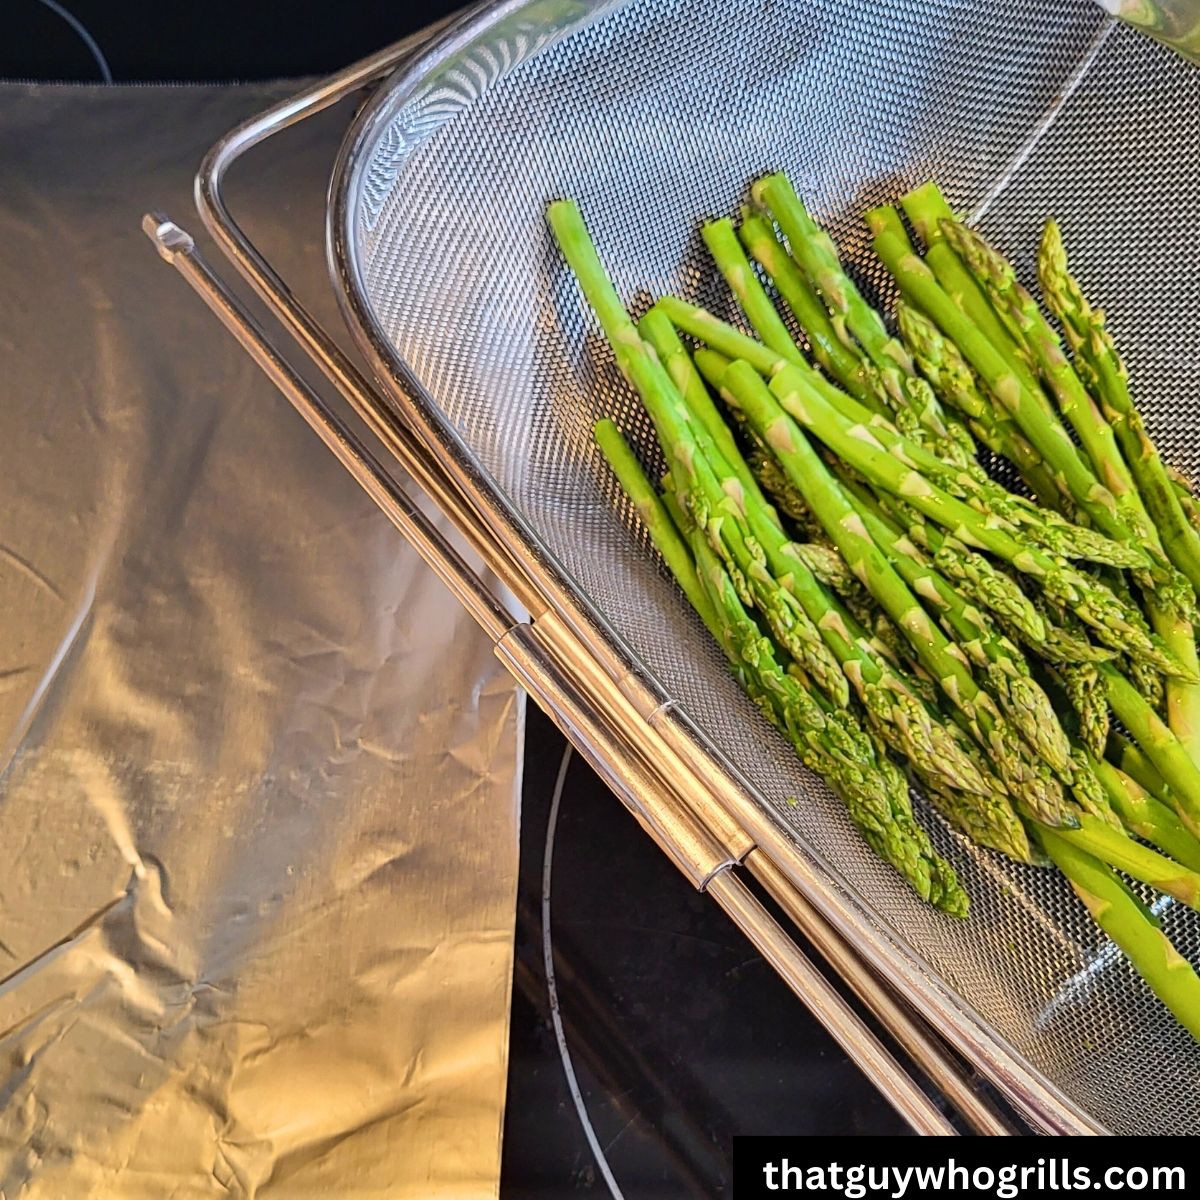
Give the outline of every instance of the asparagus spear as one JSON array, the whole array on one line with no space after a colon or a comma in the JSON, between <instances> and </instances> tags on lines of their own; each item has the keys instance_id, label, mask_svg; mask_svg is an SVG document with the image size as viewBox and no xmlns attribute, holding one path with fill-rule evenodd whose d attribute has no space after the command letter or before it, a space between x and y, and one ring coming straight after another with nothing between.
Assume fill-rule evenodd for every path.
<instances>
[{"instance_id":1,"label":"asparagus spear","mask_svg":"<svg viewBox=\"0 0 1200 1200\"><path fill-rule=\"evenodd\" d=\"M895 279L905 297L923 312L955 343L999 405L1010 414L1047 465L1061 479L1077 505L1104 532L1120 540L1126 540L1128 531L1117 514L1114 498L1087 467L1059 422L1050 415L1036 385L1023 380L984 334L968 319L939 285L931 269L889 234L884 234L873 239L874 248Z\"/></svg>"},{"instance_id":2,"label":"asparagus spear","mask_svg":"<svg viewBox=\"0 0 1200 1200\"><path fill-rule=\"evenodd\" d=\"M732 432L713 402L696 366L667 315L657 305L651 307L638 323L637 330L658 356L688 409L712 440L718 452L731 467L753 503L760 503L769 513L771 506L762 493L757 479L739 452Z\"/></svg>"},{"instance_id":3,"label":"asparagus spear","mask_svg":"<svg viewBox=\"0 0 1200 1200\"><path fill-rule=\"evenodd\" d=\"M1130 610L1109 589L1017 540L1012 533L930 483L919 473L886 453L869 431L859 427L850 430L800 372L784 366L773 378L770 387L790 416L801 422L847 463L864 474L872 484L902 498L963 541L994 554L1036 580L1047 593L1070 608L1095 629L1102 641L1147 661L1166 674L1184 674L1184 669L1153 635L1144 632Z\"/></svg>"},{"instance_id":4,"label":"asparagus spear","mask_svg":"<svg viewBox=\"0 0 1200 1200\"><path fill-rule=\"evenodd\" d=\"M919 895L950 915L965 916L969 904L950 865L938 856L912 813L906 782L884 755L875 755L869 739L846 713L822 713L795 678L781 669L770 644L741 605L735 585L699 530L691 538L700 578L723 627L722 643L730 660L747 665L763 711L790 739L804 763L827 780L843 800L849 815L874 851L899 871Z\"/></svg>"},{"instance_id":5,"label":"asparagus spear","mask_svg":"<svg viewBox=\"0 0 1200 1200\"><path fill-rule=\"evenodd\" d=\"M974 324L997 350L1017 377L1030 381L1028 369L1005 327L971 273L946 241L941 226L942 220L954 220L954 214L935 182L928 181L901 197L901 205L926 247L926 260L941 287L964 315Z\"/></svg>"},{"instance_id":6,"label":"asparagus spear","mask_svg":"<svg viewBox=\"0 0 1200 1200\"><path fill-rule=\"evenodd\" d=\"M703 339L725 360L744 359L770 378L797 371L837 413L844 428L855 422L867 427L876 441L900 462L916 467L950 495L967 500L985 516L994 512L1052 554L1121 567L1145 565L1147 561L1141 549L1106 538L1092 530L1070 524L1051 511L1039 509L1007 491L978 468L946 463L924 446L908 438L884 417L867 409L826 380L803 361L790 360L703 309L668 296L655 306L686 332ZM718 369L712 364L704 369L710 377Z\"/></svg>"},{"instance_id":7,"label":"asparagus spear","mask_svg":"<svg viewBox=\"0 0 1200 1200\"><path fill-rule=\"evenodd\" d=\"M1058 317L1076 356L1076 363L1103 406L1105 417L1125 453L1128 470L1141 490L1147 527L1177 568L1196 586L1200 580L1200 536L1186 517L1167 470L1146 430L1129 394L1127 372L1104 325L1103 314L1091 308L1069 270L1059 227L1052 221L1045 227L1039 254L1039 273L1047 302ZM1168 687L1169 722L1195 762L1200 763L1200 687L1173 684ZM1150 614L1156 630L1185 666L1197 666L1195 638L1191 625L1195 616L1178 603L1165 603Z\"/></svg>"},{"instance_id":8,"label":"asparagus spear","mask_svg":"<svg viewBox=\"0 0 1200 1200\"><path fill-rule=\"evenodd\" d=\"M1004 719L992 698L976 684L964 654L939 630L869 536L858 514L796 423L780 407L755 370L745 362L734 362L726 373L725 384L761 437L772 446L785 472L801 492L848 563L911 643L921 662L938 681L947 697L965 716L977 741L991 754L1006 788L1040 818L1053 825L1071 824L1075 819L1069 811L1062 789L1045 763L1035 757Z\"/></svg>"},{"instance_id":9,"label":"asparagus spear","mask_svg":"<svg viewBox=\"0 0 1200 1200\"><path fill-rule=\"evenodd\" d=\"M1061 503L1063 495L1054 476L1013 420L980 391L975 375L959 351L924 314L911 305L901 301L897 309L900 333L920 368L940 396L965 416L972 432L988 449L1012 462L1043 505L1052 508Z\"/></svg>"},{"instance_id":10,"label":"asparagus spear","mask_svg":"<svg viewBox=\"0 0 1200 1200\"><path fill-rule=\"evenodd\" d=\"M766 271L797 323L808 338L814 358L832 378L863 403L883 411L879 406L881 382L873 367L839 338L827 311L801 271L778 240L770 223L758 214L746 212L737 233L747 251Z\"/></svg>"},{"instance_id":11,"label":"asparagus spear","mask_svg":"<svg viewBox=\"0 0 1200 1200\"><path fill-rule=\"evenodd\" d=\"M1079 828L1054 831L1056 836L1104 863L1193 908L1200 906L1200 874L1131 839L1127 834L1090 815L1081 815Z\"/></svg>"},{"instance_id":12,"label":"asparagus spear","mask_svg":"<svg viewBox=\"0 0 1200 1200\"><path fill-rule=\"evenodd\" d=\"M892 205L880 205L866 210L863 217L873 237L886 232L896 237L910 249L912 249L907 230L898 210Z\"/></svg>"},{"instance_id":13,"label":"asparagus spear","mask_svg":"<svg viewBox=\"0 0 1200 1200\"><path fill-rule=\"evenodd\" d=\"M723 218L704 223L701 230L702 237L723 277L745 312L760 339L780 356L791 361L803 363L803 356L755 274L730 220Z\"/></svg>"},{"instance_id":14,"label":"asparagus spear","mask_svg":"<svg viewBox=\"0 0 1200 1200\"><path fill-rule=\"evenodd\" d=\"M646 529L650 538L690 603L712 635L720 641L723 632L708 596L697 575L691 553L617 426L611 420L603 419L594 426L594 438Z\"/></svg>"},{"instance_id":15,"label":"asparagus spear","mask_svg":"<svg viewBox=\"0 0 1200 1200\"><path fill-rule=\"evenodd\" d=\"M1188 481L1176 469L1168 467L1167 472L1173 487L1176 497L1189 524L1200 533L1200 506Z\"/></svg>"},{"instance_id":16,"label":"asparagus spear","mask_svg":"<svg viewBox=\"0 0 1200 1200\"><path fill-rule=\"evenodd\" d=\"M908 439L885 418L871 413L847 396L830 397L828 389L822 389L823 398L831 402L831 412L836 412L846 430L857 425L869 430L871 437L901 463L914 468L947 494L968 503L985 517L995 515L1015 533L1018 528L1041 548L1060 557L1082 559L1119 568L1137 567L1146 564L1146 556L1140 548L1114 541L1092 530L1070 524L1054 513L1037 507L1010 493L975 466L973 470L939 459L924 446Z\"/></svg>"},{"instance_id":17,"label":"asparagus spear","mask_svg":"<svg viewBox=\"0 0 1200 1200\"><path fill-rule=\"evenodd\" d=\"M1097 645L1089 640L1086 626L1065 606L1052 601L1043 594L1036 599L1036 607L1044 622L1045 636L1040 642L1029 638L1022 630L1015 630L1016 637L1032 647L1050 664L1061 665L1085 664L1111 661L1118 656L1113 648Z\"/></svg>"},{"instance_id":18,"label":"asparagus spear","mask_svg":"<svg viewBox=\"0 0 1200 1200\"><path fill-rule=\"evenodd\" d=\"M983 555L976 552L935 525L925 522L909 505L887 494L876 492L876 504L917 544L929 551L938 570L955 584L968 600L992 614L1011 635L1033 647L1042 648L1049 636L1044 617L1011 577L1002 571Z\"/></svg>"},{"instance_id":19,"label":"asparagus spear","mask_svg":"<svg viewBox=\"0 0 1200 1200\"><path fill-rule=\"evenodd\" d=\"M1127 830L1155 846L1177 862L1194 871L1200 871L1200 842L1187 829L1175 812L1145 789L1130 776L1103 758L1093 757L1091 761L1092 770L1105 788L1112 806Z\"/></svg>"},{"instance_id":20,"label":"asparagus spear","mask_svg":"<svg viewBox=\"0 0 1200 1200\"><path fill-rule=\"evenodd\" d=\"M759 610L774 636L836 704L844 704L849 697L848 682L822 636L791 591L773 572L764 552L742 519L745 494L736 478L730 479L728 491L710 475L702 475L703 486L691 493L699 509L693 515L727 565L743 601ZM589 302L597 313L620 366L645 403L668 455L680 451L682 440L690 446L700 429L688 432L685 403L655 353L642 341L599 261L576 204L561 200L549 208L550 225ZM690 471L704 472L706 464L701 460L685 464Z\"/></svg>"},{"instance_id":21,"label":"asparagus spear","mask_svg":"<svg viewBox=\"0 0 1200 1200\"><path fill-rule=\"evenodd\" d=\"M751 190L753 200L772 215L787 238L791 254L845 330L844 339L849 345L855 340L880 374L894 410L911 410L921 424L938 437L946 438L949 431L941 408L927 383L916 374L913 362L901 343L890 334L876 310L865 300L843 268L832 240L812 219L786 177L781 172L756 181Z\"/></svg>"},{"instance_id":22,"label":"asparagus spear","mask_svg":"<svg viewBox=\"0 0 1200 1200\"><path fill-rule=\"evenodd\" d=\"M1024 347L1058 402L1060 410L1074 428L1098 478L1113 496L1117 509L1129 532L1149 546L1158 548L1158 538L1110 427L1083 385L1067 357L1059 337L1042 314L1034 297L1021 285L1011 264L977 233L954 221L943 221L943 233L999 309L1008 313Z\"/></svg>"},{"instance_id":23,"label":"asparagus spear","mask_svg":"<svg viewBox=\"0 0 1200 1200\"><path fill-rule=\"evenodd\" d=\"M800 562L787 560L791 549L781 532L750 504L743 513L751 528L739 533L740 515L731 511L725 499L734 490L731 480L719 478L729 470L712 444L698 447L684 424L672 423L668 415L658 419L664 446L675 446L674 459L685 464L683 470L698 472L702 480L700 506L723 512L721 530L725 536L735 535L744 547L754 541L766 556L768 569L773 570L777 579L787 579L801 606L820 630L858 692L879 731L892 747L912 760L925 773L944 780L947 786L966 792L983 792L988 789L978 770L936 721L932 721L922 705L865 638L851 636L844 618L817 587ZM643 394L653 415L660 408L657 398Z\"/></svg>"},{"instance_id":24,"label":"asparagus spear","mask_svg":"<svg viewBox=\"0 0 1200 1200\"><path fill-rule=\"evenodd\" d=\"M913 819L903 778L888 762L877 760L870 742L846 712L824 712L791 675L780 668L769 642L744 610L737 586L704 536L705 519L698 519L692 542L698 576L723 635L722 642L731 658L749 669L761 707L783 725L808 763L829 779L847 803L852 816L871 845L901 871L919 893L947 912L965 916L967 902L951 868L937 856ZM637 335L600 264L576 205L562 200L550 207L549 218L559 244L605 329L619 360L645 401L658 407L662 416L669 419L675 410L668 399L673 385ZM654 527L661 533L665 512L651 505L652 485L631 473L632 455L614 455L643 508L654 510ZM610 432L603 435L612 444Z\"/></svg>"},{"instance_id":25,"label":"asparagus spear","mask_svg":"<svg viewBox=\"0 0 1200 1200\"><path fill-rule=\"evenodd\" d=\"M995 850L1018 862L1031 863L1035 860L1026 827L1007 802L983 805L978 794L958 792L942 785L941 780L925 775L913 769L914 782L943 816L975 844ZM1004 797L1004 789L999 780L994 780L992 796Z\"/></svg>"},{"instance_id":26,"label":"asparagus spear","mask_svg":"<svg viewBox=\"0 0 1200 1200\"><path fill-rule=\"evenodd\" d=\"M1007 638L997 632L983 612L965 602L958 592L928 563L910 540L887 522L862 493L847 484L845 489L872 538L910 589L936 612L949 634L983 674L989 690L1015 728L1065 782L1070 783L1074 776L1070 745L1048 696L1033 679L1022 654Z\"/></svg>"},{"instance_id":27,"label":"asparagus spear","mask_svg":"<svg viewBox=\"0 0 1200 1200\"><path fill-rule=\"evenodd\" d=\"M1165 466L1147 432L1129 392L1127 371L1104 324L1103 314L1090 306L1068 268L1065 250L1058 225L1052 221L1046 225L1039 254L1039 276L1048 305L1060 321L1089 386L1095 390L1140 489L1141 496L1171 560L1200 590L1200 535L1187 521Z\"/></svg>"},{"instance_id":28,"label":"asparagus spear","mask_svg":"<svg viewBox=\"0 0 1200 1200\"><path fill-rule=\"evenodd\" d=\"M1114 713L1126 728L1140 749L1168 786L1166 798L1191 832L1200 837L1200 771L1183 746L1154 710L1125 677L1110 664L1102 664L1100 668Z\"/></svg>"},{"instance_id":29,"label":"asparagus spear","mask_svg":"<svg viewBox=\"0 0 1200 1200\"><path fill-rule=\"evenodd\" d=\"M1079 737L1084 746L1095 756L1102 756L1109 734L1110 724L1107 694L1099 671L1094 663L1063 664L1055 672L1079 718Z\"/></svg>"},{"instance_id":30,"label":"asparagus spear","mask_svg":"<svg viewBox=\"0 0 1200 1200\"><path fill-rule=\"evenodd\" d=\"M1112 870L1050 831L1039 831L1039 840L1046 852L1065 875L1095 921L1129 959L1137 971L1183 1026L1196 1038L1200 1040L1200 977L1178 952Z\"/></svg>"},{"instance_id":31,"label":"asparagus spear","mask_svg":"<svg viewBox=\"0 0 1200 1200\"><path fill-rule=\"evenodd\" d=\"M975 763L963 752L957 740L925 710L915 692L844 613L822 592L795 553L796 547L751 504L744 510L753 538L766 554L769 566L787 583L812 621L818 626L870 715L875 729L894 750L911 760L922 775L941 780L944 787L966 793L985 793L990 789ZM699 469L705 479L709 470L717 473L716 487L710 479L707 496L700 503L721 503L721 495L731 490L728 476L734 469L722 460L713 445L697 446L688 440L686 429L673 429L665 436L682 441L677 457L686 461L688 471Z\"/></svg>"}]
</instances>

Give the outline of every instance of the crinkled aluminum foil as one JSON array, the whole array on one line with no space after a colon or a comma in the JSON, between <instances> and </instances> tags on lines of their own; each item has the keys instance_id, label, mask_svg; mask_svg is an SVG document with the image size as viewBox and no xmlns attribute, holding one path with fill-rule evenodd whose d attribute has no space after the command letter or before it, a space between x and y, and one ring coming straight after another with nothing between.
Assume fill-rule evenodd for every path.
<instances>
[{"instance_id":1,"label":"crinkled aluminum foil","mask_svg":"<svg viewBox=\"0 0 1200 1200\"><path fill-rule=\"evenodd\" d=\"M140 233L139 214L152 206L188 219L191 175L204 147L238 120L293 89L0 87L0 747L0 1197L476 1197L496 1194L506 1060L517 850L521 702L482 635ZM320 240L323 184L346 113L308 123L235 185L234 198L305 297L325 288Z\"/></svg>"}]
</instances>

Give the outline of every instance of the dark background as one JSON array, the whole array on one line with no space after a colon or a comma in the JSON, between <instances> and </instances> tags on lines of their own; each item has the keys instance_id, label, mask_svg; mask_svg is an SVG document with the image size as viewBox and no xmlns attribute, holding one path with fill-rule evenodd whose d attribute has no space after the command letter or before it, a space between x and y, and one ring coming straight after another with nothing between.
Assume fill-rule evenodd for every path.
<instances>
[{"instance_id":1,"label":"dark background","mask_svg":"<svg viewBox=\"0 0 1200 1200\"><path fill-rule=\"evenodd\" d=\"M108 59L115 82L256 80L329 73L463 6L460 0L424 0L415 4L382 0L184 0L62 0L63 4L89 31ZM97 66L83 41L64 19L37 0L1 0L0 5L0 79L99 80Z\"/></svg>"}]
</instances>

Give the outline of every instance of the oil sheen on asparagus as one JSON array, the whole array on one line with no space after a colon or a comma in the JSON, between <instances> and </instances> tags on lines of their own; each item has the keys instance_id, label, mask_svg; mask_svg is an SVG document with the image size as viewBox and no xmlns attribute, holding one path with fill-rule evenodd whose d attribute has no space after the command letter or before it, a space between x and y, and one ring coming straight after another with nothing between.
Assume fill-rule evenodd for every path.
<instances>
[{"instance_id":1,"label":"oil sheen on asparagus","mask_svg":"<svg viewBox=\"0 0 1200 1200\"><path fill-rule=\"evenodd\" d=\"M860 289L785 174L755 180L739 218L706 221L700 235L740 317L732 323L680 296L661 296L635 324L608 276L576 202L551 203L548 224L628 383L640 398L659 446L638 457L613 420L599 420L594 437L653 544L750 699L833 791L867 843L921 898L952 917L968 916L968 895L923 826L940 819L976 845L1020 863L1060 870L1092 917L1181 1024L1200 1040L1200 977L1163 934L1146 897L1200 907L1200 673L1195 636L1200 544L1191 489L1159 454L1136 405L1134 388L1102 317L1069 270L1062 231L1049 221L1037 257L1044 310L1002 253L957 218L932 181L865 215L874 251L900 293L891 325Z\"/></svg>"}]
</instances>

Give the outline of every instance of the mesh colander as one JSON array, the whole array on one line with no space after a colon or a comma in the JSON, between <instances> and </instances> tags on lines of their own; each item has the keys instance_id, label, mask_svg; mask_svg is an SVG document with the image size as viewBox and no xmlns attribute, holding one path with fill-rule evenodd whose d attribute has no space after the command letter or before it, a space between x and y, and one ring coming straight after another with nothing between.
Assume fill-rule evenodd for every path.
<instances>
[{"instance_id":1,"label":"mesh colander","mask_svg":"<svg viewBox=\"0 0 1200 1200\"><path fill-rule=\"evenodd\" d=\"M866 850L834 798L754 711L659 562L590 440L594 420L611 415L656 468L652 434L549 238L542 214L550 198L578 198L614 282L636 312L657 295L673 291L738 319L697 238L700 218L735 211L753 177L782 167L835 237L864 286L886 307L892 298L857 215L931 175L1029 277L1042 220L1058 216L1086 289L1107 308L1150 425L1168 458L1186 472L1200 468L1193 428L1200 413L1200 287L1194 252L1200 209L1195 153L1200 136L1200 72L1108 19L1088 0L653 0L600 4L532 0L491 6L445 50L407 65L358 117L334 179L330 250L352 330L423 436L478 501L495 536L578 603L616 660L634 664L664 699L659 716L697 728L716 777L737 775L824 888L856 911L859 944L882 949L900 981L919 982L936 1022L987 1031L993 1050L1052 1083L1094 1121L1114 1131L1192 1133L1200 1129L1200 1052L1097 930L1057 874L1014 866L974 849L927 811L939 848L957 865L974 903L968 923L939 918ZM1178 905L1160 907L1164 928L1185 956L1200 961L1200 921Z\"/></svg>"}]
</instances>

